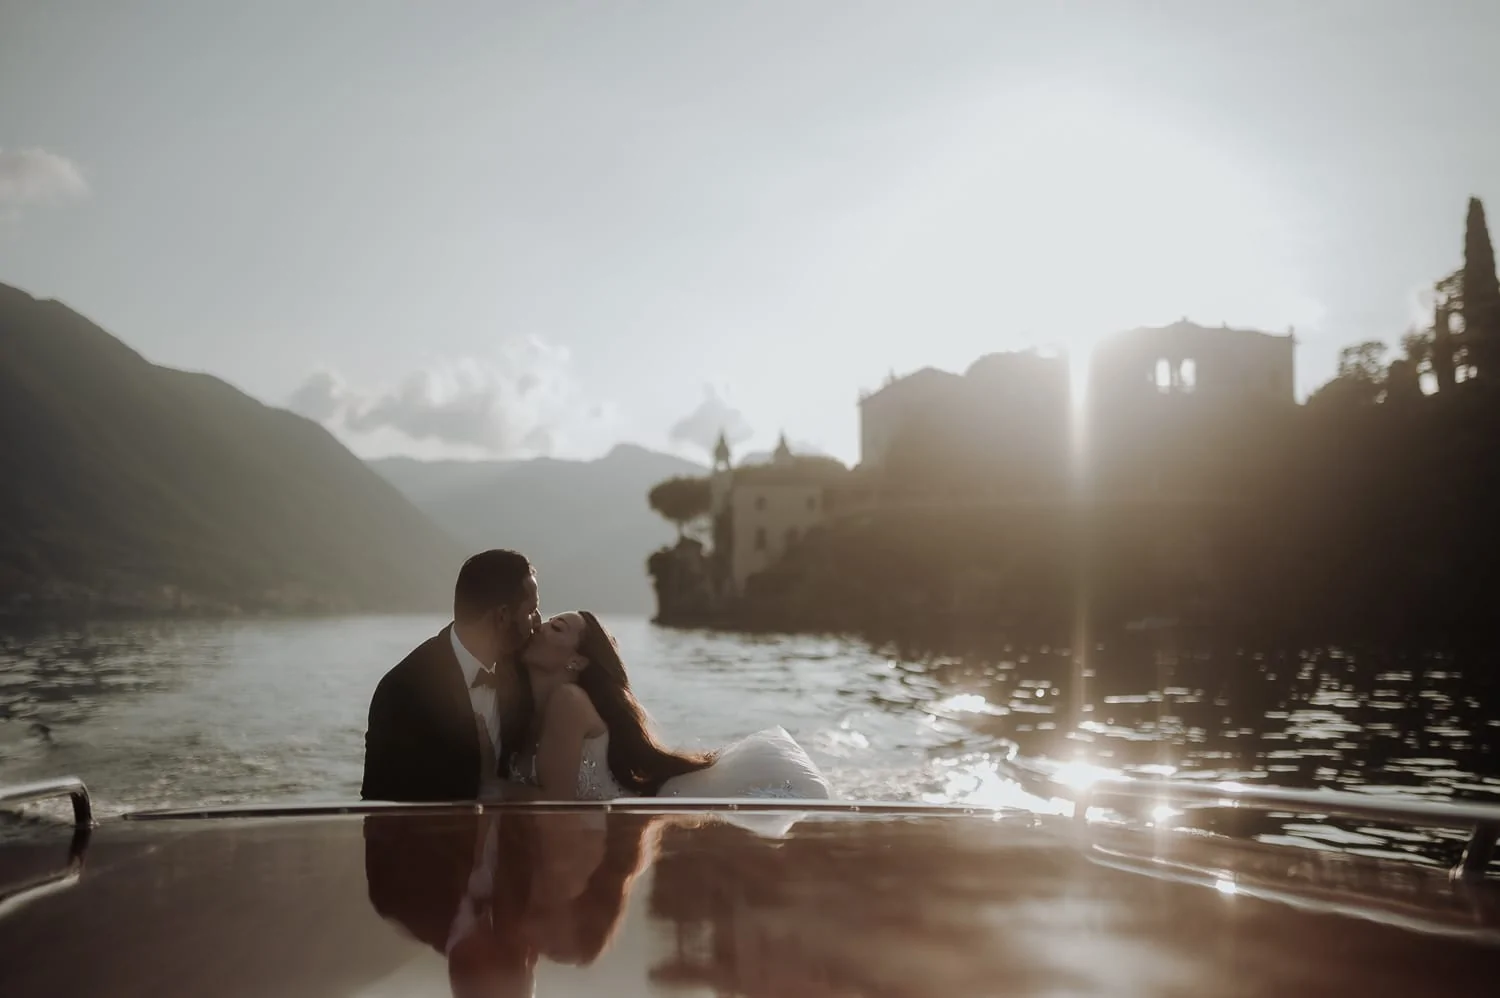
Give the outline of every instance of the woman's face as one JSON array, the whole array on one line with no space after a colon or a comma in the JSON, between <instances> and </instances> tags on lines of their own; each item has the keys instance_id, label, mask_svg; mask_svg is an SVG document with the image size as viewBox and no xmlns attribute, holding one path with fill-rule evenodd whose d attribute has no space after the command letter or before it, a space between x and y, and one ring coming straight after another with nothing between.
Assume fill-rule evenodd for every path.
<instances>
[{"instance_id":1,"label":"woman's face","mask_svg":"<svg viewBox=\"0 0 1500 998\"><path fill-rule=\"evenodd\" d=\"M578 653L579 644L585 628L585 621L581 614L574 612L566 612L554 616L543 622L533 634L522 652L521 660L525 667L536 672L551 673L565 670L577 673L587 663Z\"/></svg>"}]
</instances>

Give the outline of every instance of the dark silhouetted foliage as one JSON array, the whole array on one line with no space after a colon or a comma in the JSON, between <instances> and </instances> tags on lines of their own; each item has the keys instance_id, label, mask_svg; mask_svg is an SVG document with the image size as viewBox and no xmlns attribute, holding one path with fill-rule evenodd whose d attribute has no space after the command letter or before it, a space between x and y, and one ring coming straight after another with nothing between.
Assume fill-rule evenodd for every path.
<instances>
[{"instance_id":1,"label":"dark silhouetted foliage","mask_svg":"<svg viewBox=\"0 0 1500 998\"><path fill-rule=\"evenodd\" d=\"M1500 283L1497 279L1495 258L1482 203L1476 197L1469 200L1465 239L1465 257L1463 269L1463 311L1465 323L1465 334L1475 366L1483 376L1494 377L1500 364L1500 314Z\"/></svg>"},{"instance_id":2,"label":"dark silhouetted foliage","mask_svg":"<svg viewBox=\"0 0 1500 998\"><path fill-rule=\"evenodd\" d=\"M663 481L651 489L648 498L651 508L676 526L680 536L688 525L708 515L711 508L711 495L709 479L701 477L680 476Z\"/></svg>"},{"instance_id":3,"label":"dark silhouetted foliage","mask_svg":"<svg viewBox=\"0 0 1500 998\"><path fill-rule=\"evenodd\" d=\"M1451 325L1452 311L1445 305L1441 303L1435 308L1431 347L1431 367L1438 393L1444 393L1452 391L1456 384L1455 346Z\"/></svg>"}]
</instances>

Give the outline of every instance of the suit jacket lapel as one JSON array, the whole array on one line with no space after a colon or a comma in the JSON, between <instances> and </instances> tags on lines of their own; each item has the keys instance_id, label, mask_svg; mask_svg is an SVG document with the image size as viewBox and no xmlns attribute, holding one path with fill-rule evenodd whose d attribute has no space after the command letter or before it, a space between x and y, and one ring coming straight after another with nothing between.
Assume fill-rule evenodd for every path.
<instances>
[{"instance_id":1,"label":"suit jacket lapel","mask_svg":"<svg viewBox=\"0 0 1500 998\"><path fill-rule=\"evenodd\" d=\"M451 624L440 633L430 672L437 707L443 720L443 728L452 736L455 747L460 748L473 760L473 773L478 773L480 750L477 727L469 691L460 665L452 650Z\"/></svg>"}]
</instances>

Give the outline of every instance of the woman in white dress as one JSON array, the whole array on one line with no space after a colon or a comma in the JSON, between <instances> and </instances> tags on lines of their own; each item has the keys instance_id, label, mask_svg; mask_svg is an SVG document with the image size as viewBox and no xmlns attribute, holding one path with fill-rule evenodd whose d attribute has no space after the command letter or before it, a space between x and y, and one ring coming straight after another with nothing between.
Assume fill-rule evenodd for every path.
<instances>
[{"instance_id":1,"label":"woman in white dress","mask_svg":"<svg viewBox=\"0 0 1500 998\"><path fill-rule=\"evenodd\" d=\"M543 798L558 800L600 800L627 797L667 796L704 798L782 797L801 799L829 799L829 784L799 745L780 727L758 732L709 755L673 751L661 745L651 733L645 713L634 696L615 641L593 613L567 612L546 620L521 654L534 696L533 729L524 743L530 747L518 760L512 777L540 788Z\"/></svg>"}]
</instances>

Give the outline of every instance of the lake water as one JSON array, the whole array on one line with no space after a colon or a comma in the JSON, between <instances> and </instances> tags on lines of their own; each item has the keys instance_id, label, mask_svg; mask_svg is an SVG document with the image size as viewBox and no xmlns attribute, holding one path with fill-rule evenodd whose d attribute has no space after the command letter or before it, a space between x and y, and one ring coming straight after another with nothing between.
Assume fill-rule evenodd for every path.
<instances>
[{"instance_id":1,"label":"lake water","mask_svg":"<svg viewBox=\"0 0 1500 998\"><path fill-rule=\"evenodd\" d=\"M769 725L782 724L804 745L845 797L1045 806L1003 775L996 762L1010 751L1119 768L1300 786L1322 786L1500 801L1500 707L1493 681L1441 658L1363 660L1336 651L1269 657L1233 652L1201 653L1155 644L1093 652L1086 664L1062 649L1002 649L983 657L910 660L855 640L804 636L751 636L658 628L641 618L605 618L618 640L639 695L669 743L706 748ZM0 639L0 783L73 773L85 779L105 816L138 807L357 797L367 699L382 673L446 621L420 615L284 621L109 623L10 634ZM1450 862L1463 836L1264 817L1240 819L1233 831L1269 841L1406 856L1420 862Z\"/></svg>"}]
</instances>

